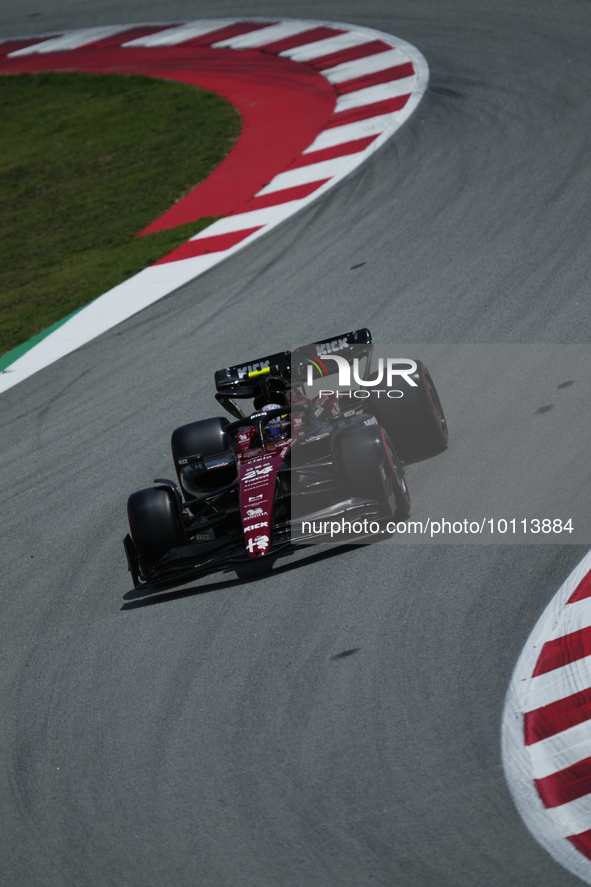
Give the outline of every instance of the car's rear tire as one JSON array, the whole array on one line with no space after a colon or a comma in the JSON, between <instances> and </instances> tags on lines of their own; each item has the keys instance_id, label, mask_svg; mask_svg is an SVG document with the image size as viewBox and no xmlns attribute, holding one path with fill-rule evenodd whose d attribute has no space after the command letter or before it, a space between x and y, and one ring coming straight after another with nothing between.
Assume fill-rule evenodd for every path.
<instances>
[{"instance_id":1,"label":"car's rear tire","mask_svg":"<svg viewBox=\"0 0 591 887\"><path fill-rule=\"evenodd\" d=\"M387 432L400 459L407 463L418 461L439 454L447 448L449 436L447 423L441 402L430 374L422 362L416 359L417 371L409 376L416 383L416 387L410 387L407 383L400 386L403 391L403 397L394 399L387 397L385 391L378 396L373 390L367 400L368 408Z\"/></svg>"},{"instance_id":2,"label":"car's rear tire","mask_svg":"<svg viewBox=\"0 0 591 887\"><path fill-rule=\"evenodd\" d=\"M397 521L405 520L410 515L410 496L399 460L390 440L384 429L376 425L357 428L343 433L335 442L335 446L338 464L346 487L351 496L375 500Z\"/></svg>"},{"instance_id":3,"label":"car's rear tire","mask_svg":"<svg viewBox=\"0 0 591 887\"><path fill-rule=\"evenodd\" d=\"M135 492L129 497L127 507L131 537L138 555L140 569L144 578L148 578L153 568L169 549L183 545L184 540L180 517L175 497L171 490L163 488L149 488Z\"/></svg>"},{"instance_id":4,"label":"car's rear tire","mask_svg":"<svg viewBox=\"0 0 591 887\"><path fill-rule=\"evenodd\" d=\"M228 437L225 430L229 422L221 416L194 422L177 428L172 435L171 442L172 454L180 484L188 500L200 494L230 483L236 478L236 466L232 464L209 471L199 471L189 466L183 466L178 463L182 459L193 455L211 456L228 451L229 445Z\"/></svg>"}]
</instances>

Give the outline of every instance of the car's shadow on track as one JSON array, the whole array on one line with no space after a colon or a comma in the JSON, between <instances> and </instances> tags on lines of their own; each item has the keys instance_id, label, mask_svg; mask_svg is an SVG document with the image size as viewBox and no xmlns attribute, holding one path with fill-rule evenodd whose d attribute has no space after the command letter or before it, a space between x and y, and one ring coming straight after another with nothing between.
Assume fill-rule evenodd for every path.
<instances>
[{"instance_id":1,"label":"car's shadow on track","mask_svg":"<svg viewBox=\"0 0 591 887\"><path fill-rule=\"evenodd\" d=\"M121 610L129 610L169 602L187 597L200 595L241 586L256 581L264 581L307 565L315 564L328 559L359 548L359 544L344 544L328 549L324 549L294 562L284 563L274 568L272 563L264 564L260 562L245 565L240 567L240 575L236 579L216 581L208 584L173 590L168 590L160 588L133 589L122 596L126 602L122 605Z\"/></svg>"}]
</instances>

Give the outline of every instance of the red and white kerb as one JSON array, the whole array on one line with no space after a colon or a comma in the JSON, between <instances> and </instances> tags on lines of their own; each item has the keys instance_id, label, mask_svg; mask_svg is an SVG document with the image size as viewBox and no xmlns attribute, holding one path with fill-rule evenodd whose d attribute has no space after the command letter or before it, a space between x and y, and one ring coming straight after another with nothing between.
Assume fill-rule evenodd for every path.
<instances>
[{"instance_id":1,"label":"red and white kerb","mask_svg":"<svg viewBox=\"0 0 591 887\"><path fill-rule=\"evenodd\" d=\"M259 237L315 199L354 170L402 125L418 104L428 84L428 65L420 52L405 41L372 29L335 22L249 18L201 20L181 23L133 24L94 28L0 42L0 74L54 70L137 73L200 85L228 98L241 114L243 125L239 142L213 174L142 233L174 227L207 216L224 216L152 266L94 301L0 374L1 391L153 303Z\"/></svg>"},{"instance_id":2,"label":"red and white kerb","mask_svg":"<svg viewBox=\"0 0 591 887\"><path fill-rule=\"evenodd\" d=\"M591 884L591 551L563 584L538 621L518 661L507 696L503 718L502 737L504 766L510 789L519 810L530 831L555 859L587 883Z\"/></svg>"}]
</instances>

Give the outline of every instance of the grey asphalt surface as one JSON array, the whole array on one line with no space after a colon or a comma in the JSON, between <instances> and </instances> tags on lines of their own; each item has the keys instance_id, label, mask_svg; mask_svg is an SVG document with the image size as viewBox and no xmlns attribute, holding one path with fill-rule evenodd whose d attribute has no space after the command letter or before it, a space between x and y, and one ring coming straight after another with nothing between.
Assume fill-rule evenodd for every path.
<instances>
[{"instance_id":1,"label":"grey asphalt surface","mask_svg":"<svg viewBox=\"0 0 591 887\"><path fill-rule=\"evenodd\" d=\"M591 10L585 2L433 2L429 0L299 3L78 2L25 0L0 12L0 32L4 37L98 24L242 14L325 18L377 27L415 43L429 61L432 85L416 113L383 149L321 201L194 283L1 396L2 598L0 693L0 882L11 887L210 885L350 885L567 887L581 882L554 863L529 834L512 804L500 764L500 717L513 666L536 618L588 547L584 545L382 545L311 550L277 563L272 573L205 578L173 592L142 597L131 590L121 545L128 493L172 472L167 442L174 426L217 412L212 393L213 370L269 350L367 325L382 342L424 343L434 377L463 383L439 386L452 422L452 444L447 454L408 470L415 513L458 501L482 509L501 469L464 441L471 430L493 456L495 435L515 477L529 472L530 440L537 459L561 444L560 484L541 475L540 502L589 515L579 490L587 483L588 367L579 348L575 374L565 362L536 381L531 349L522 360L525 379L522 436L511 446L498 393L466 421L471 392L455 363L453 344L589 344L589 133L591 109ZM519 399L512 394L508 420L517 422Z\"/></svg>"}]
</instances>

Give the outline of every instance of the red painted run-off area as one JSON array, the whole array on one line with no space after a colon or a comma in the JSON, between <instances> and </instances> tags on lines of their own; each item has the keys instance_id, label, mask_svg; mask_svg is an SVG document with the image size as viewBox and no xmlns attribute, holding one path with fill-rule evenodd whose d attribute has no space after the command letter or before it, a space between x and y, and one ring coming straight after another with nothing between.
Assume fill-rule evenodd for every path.
<instances>
[{"instance_id":1,"label":"red painted run-off area","mask_svg":"<svg viewBox=\"0 0 591 887\"><path fill-rule=\"evenodd\" d=\"M84 71L94 73L140 74L197 85L227 98L238 110L242 119L242 131L237 144L212 175L141 233L146 234L173 227L207 216L221 216L267 205L264 199L251 200L275 175L286 170L326 126L333 112L337 96L329 82L312 67L264 52L209 48L194 40L175 47L127 48L115 45L138 36L138 30L76 50L7 58L8 53L27 45L26 41L0 45L0 73L12 73L48 71ZM195 254L200 245L194 242L191 254ZM252 22L246 28L253 30Z\"/></svg>"}]
</instances>

